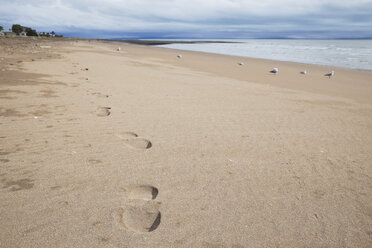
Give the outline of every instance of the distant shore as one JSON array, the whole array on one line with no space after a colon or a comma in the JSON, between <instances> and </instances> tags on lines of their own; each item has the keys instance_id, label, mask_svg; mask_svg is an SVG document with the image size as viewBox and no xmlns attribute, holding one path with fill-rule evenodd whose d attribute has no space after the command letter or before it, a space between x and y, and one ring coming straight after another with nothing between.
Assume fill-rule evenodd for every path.
<instances>
[{"instance_id":1,"label":"distant shore","mask_svg":"<svg viewBox=\"0 0 372 248\"><path fill-rule=\"evenodd\" d=\"M187 40L155 40L135 39L113 39L111 40L105 39L105 41L110 41L121 42L131 44L141 45L154 46L159 45L178 44L199 44L218 43L239 43L241 42L233 41L217 41L219 40L213 41L209 41L211 40L206 41L196 40L197 41Z\"/></svg>"}]
</instances>

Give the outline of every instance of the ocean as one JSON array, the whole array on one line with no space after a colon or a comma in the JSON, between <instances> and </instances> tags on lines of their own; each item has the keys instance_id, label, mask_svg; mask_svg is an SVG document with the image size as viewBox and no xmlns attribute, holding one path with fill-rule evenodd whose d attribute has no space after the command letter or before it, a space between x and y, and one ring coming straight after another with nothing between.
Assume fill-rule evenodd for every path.
<instances>
[{"instance_id":1,"label":"ocean","mask_svg":"<svg viewBox=\"0 0 372 248\"><path fill-rule=\"evenodd\" d=\"M183 44L177 43L158 46L176 49L196 51L221 54L257 58L313 64L340 67L367 70L372 70L372 40L286 40L264 39L251 39L247 40L213 40L218 41L237 42L235 43L203 43ZM199 41L197 40L183 40L186 41ZM202 41L211 41L209 40L199 40Z\"/></svg>"}]
</instances>

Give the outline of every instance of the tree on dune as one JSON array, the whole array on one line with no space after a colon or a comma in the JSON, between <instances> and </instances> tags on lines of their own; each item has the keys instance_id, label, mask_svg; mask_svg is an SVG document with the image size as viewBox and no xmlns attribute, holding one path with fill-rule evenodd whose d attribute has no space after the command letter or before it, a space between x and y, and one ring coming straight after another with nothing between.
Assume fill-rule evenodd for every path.
<instances>
[{"instance_id":1,"label":"tree on dune","mask_svg":"<svg viewBox=\"0 0 372 248\"><path fill-rule=\"evenodd\" d=\"M2 25L1 27L0 25L0 31L4 30L3 29Z\"/></svg>"}]
</instances>

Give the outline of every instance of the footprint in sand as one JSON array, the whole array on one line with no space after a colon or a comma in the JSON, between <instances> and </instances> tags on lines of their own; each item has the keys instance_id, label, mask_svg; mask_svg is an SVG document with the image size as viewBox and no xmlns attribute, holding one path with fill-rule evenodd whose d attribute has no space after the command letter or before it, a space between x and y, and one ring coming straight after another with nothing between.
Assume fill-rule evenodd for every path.
<instances>
[{"instance_id":1,"label":"footprint in sand","mask_svg":"<svg viewBox=\"0 0 372 248\"><path fill-rule=\"evenodd\" d=\"M158 193L158 189L155 187L148 185L138 185L134 186L128 187L127 192L127 197L130 199L136 199L149 200L153 200L157 197Z\"/></svg>"},{"instance_id":2,"label":"footprint in sand","mask_svg":"<svg viewBox=\"0 0 372 248\"><path fill-rule=\"evenodd\" d=\"M136 232L151 232L155 230L160 225L161 219L161 214L159 210L161 203L156 201L154 201L158 194L158 188L148 185L137 185L135 186L128 187L127 192L127 196L130 201L125 208L120 208L115 217L118 224L129 230Z\"/></svg>"},{"instance_id":3,"label":"footprint in sand","mask_svg":"<svg viewBox=\"0 0 372 248\"><path fill-rule=\"evenodd\" d=\"M136 149L144 149L142 150L148 149L152 147L152 142L144 138L138 137L138 135L136 133L132 132L123 132L116 135L120 138L123 139L125 144L130 147Z\"/></svg>"},{"instance_id":4,"label":"footprint in sand","mask_svg":"<svg viewBox=\"0 0 372 248\"><path fill-rule=\"evenodd\" d=\"M125 140L125 143L130 147L137 149L148 149L152 147L152 143L148 140L143 138L137 138L135 139L131 139Z\"/></svg>"},{"instance_id":5,"label":"footprint in sand","mask_svg":"<svg viewBox=\"0 0 372 248\"><path fill-rule=\"evenodd\" d=\"M153 203L145 201L139 201L132 205L128 205L125 209L120 209L119 214L119 222L127 229L136 232L151 232L157 229L160 224L161 220L161 214L159 210L160 204L158 203Z\"/></svg>"},{"instance_id":6,"label":"footprint in sand","mask_svg":"<svg viewBox=\"0 0 372 248\"><path fill-rule=\"evenodd\" d=\"M111 113L110 109L112 108L108 107L98 107L96 111L94 112L97 116L102 117L109 116Z\"/></svg>"}]
</instances>

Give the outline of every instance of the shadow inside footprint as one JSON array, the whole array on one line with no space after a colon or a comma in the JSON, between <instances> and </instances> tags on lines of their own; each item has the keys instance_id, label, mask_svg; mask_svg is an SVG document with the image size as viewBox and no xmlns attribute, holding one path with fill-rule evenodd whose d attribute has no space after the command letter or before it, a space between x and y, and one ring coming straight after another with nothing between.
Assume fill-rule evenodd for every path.
<instances>
[{"instance_id":1,"label":"shadow inside footprint","mask_svg":"<svg viewBox=\"0 0 372 248\"><path fill-rule=\"evenodd\" d=\"M155 230L160 225L161 219L161 213L159 212L157 217L152 225L149 230L149 232L151 232Z\"/></svg>"}]
</instances>

